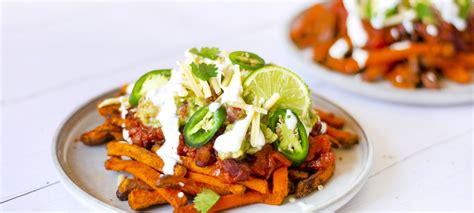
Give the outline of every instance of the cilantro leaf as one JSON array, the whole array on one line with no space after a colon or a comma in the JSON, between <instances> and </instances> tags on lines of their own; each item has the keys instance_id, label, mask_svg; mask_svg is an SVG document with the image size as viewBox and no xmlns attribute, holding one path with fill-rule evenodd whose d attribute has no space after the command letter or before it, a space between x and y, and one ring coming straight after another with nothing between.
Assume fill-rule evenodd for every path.
<instances>
[{"instance_id":1,"label":"cilantro leaf","mask_svg":"<svg viewBox=\"0 0 474 213\"><path fill-rule=\"evenodd\" d=\"M192 53L199 56L213 60L217 59L218 55L220 52L220 50L218 48L212 47L211 48L207 47L203 47L199 50L199 52L197 48L193 48L189 51Z\"/></svg>"},{"instance_id":2,"label":"cilantro leaf","mask_svg":"<svg viewBox=\"0 0 474 213\"><path fill-rule=\"evenodd\" d=\"M192 71L193 74L200 79L204 81L206 81L212 77L216 77L217 75L217 69L218 69L215 64L211 64L201 63L198 65L193 62L193 63L190 64Z\"/></svg>"},{"instance_id":3,"label":"cilantro leaf","mask_svg":"<svg viewBox=\"0 0 474 213\"><path fill-rule=\"evenodd\" d=\"M201 191L201 192L197 194L193 201L194 205L194 208L198 211L202 213L206 213L208 210L212 208L220 198L220 196L215 192L209 189L206 188Z\"/></svg>"}]
</instances>

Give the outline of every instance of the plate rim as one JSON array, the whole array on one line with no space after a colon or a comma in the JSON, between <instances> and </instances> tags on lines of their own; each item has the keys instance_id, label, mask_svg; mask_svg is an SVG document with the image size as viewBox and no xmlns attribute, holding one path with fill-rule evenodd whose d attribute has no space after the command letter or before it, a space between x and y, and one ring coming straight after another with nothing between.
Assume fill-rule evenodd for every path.
<instances>
[{"instance_id":1,"label":"plate rim","mask_svg":"<svg viewBox=\"0 0 474 213\"><path fill-rule=\"evenodd\" d=\"M59 159L60 156L59 143L60 136L65 133L65 129L81 111L85 110L90 104L98 101L119 91L119 88L115 88L102 93L94 97L83 103L67 114L56 130L51 147L51 157L58 177L61 183L72 196L85 205L94 204L94 206L103 210L110 210L120 212L125 212L127 211L106 203L90 194L75 183L72 179L66 172ZM315 97L328 103L343 113L352 120L353 120L356 127L360 129L366 141L366 145L367 149L365 155L364 167L354 180L351 185L347 187L343 192L327 201L322 206L311 206L308 210L313 211L327 209L332 207L336 210L349 201L362 189L366 182L373 163L373 149L372 140L355 117L350 113L335 103L324 96L311 92L312 99ZM348 201L344 201L345 198Z\"/></svg>"},{"instance_id":2,"label":"plate rim","mask_svg":"<svg viewBox=\"0 0 474 213\"><path fill-rule=\"evenodd\" d=\"M377 87L376 83L370 83L359 81L355 75L345 75L335 72L328 68L315 62L308 60L303 57L303 50L296 47L289 35L292 25L296 19L313 5L322 3L320 2L314 2L310 4L306 4L302 7L297 8L292 14L291 18L287 20L283 28L284 44L291 58L296 59L302 66L303 70L299 72L306 74L311 78L317 80L321 80L331 86L334 86L348 92L370 98L376 100L380 100L393 103L398 103L411 105L430 106L444 106L468 104L474 103L474 82L467 85L460 85L460 87L467 87L465 91L454 93L443 93L442 90L429 90L425 89L405 90L393 87L383 87L383 85ZM318 76L318 72L323 73Z\"/></svg>"}]
</instances>

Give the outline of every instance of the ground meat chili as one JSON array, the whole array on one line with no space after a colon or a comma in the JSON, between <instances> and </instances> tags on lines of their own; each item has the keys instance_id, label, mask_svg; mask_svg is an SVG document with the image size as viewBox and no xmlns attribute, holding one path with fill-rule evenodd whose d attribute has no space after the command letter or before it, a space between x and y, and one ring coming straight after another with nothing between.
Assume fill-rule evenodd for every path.
<instances>
[{"instance_id":1,"label":"ground meat chili","mask_svg":"<svg viewBox=\"0 0 474 213\"><path fill-rule=\"evenodd\" d=\"M158 145L162 145L164 141L164 136L161 128L156 128L144 126L141 121L133 115L128 115L126 121L126 126L129 132L129 135L131 139L133 144L143 147L150 150L152 146L156 144Z\"/></svg>"}]
</instances>

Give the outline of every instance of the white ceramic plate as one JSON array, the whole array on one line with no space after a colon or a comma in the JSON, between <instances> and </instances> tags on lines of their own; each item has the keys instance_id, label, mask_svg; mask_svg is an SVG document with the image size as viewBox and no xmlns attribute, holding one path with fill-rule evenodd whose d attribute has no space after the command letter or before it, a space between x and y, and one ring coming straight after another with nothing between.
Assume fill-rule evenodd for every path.
<instances>
[{"instance_id":1,"label":"white ceramic plate","mask_svg":"<svg viewBox=\"0 0 474 213\"><path fill-rule=\"evenodd\" d=\"M305 75L311 78L324 81L348 91L374 98L394 102L422 105L445 105L462 104L474 102L474 84L464 85L459 84L446 80L441 81L442 88L438 90L421 89L411 90L405 90L394 87L387 81L383 81L374 83L368 83L361 80L359 75L344 75L313 62L310 49L301 50L296 47L289 37L290 28L295 19L303 12L299 11L289 22L286 26L283 33L285 37L285 44L289 50L289 55L302 64Z\"/></svg>"},{"instance_id":2,"label":"white ceramic plate","mask_svg":"<svg viewBox=\"0 0 474 213\"><path fill-rule=\"evenodd\" d=\"M103 120L96 111L96 104L105 98L113 96L119 90L113 90L93 99L78 109L64 122L53 142L52 151L54 163L61 181L69 192L86 205L92 205L100 209L120 211L130 211L128 203L120 201L116 198L117 178L119 173L105 170L103 164L107 158L105 145L92 147L86 146L76 140L84 132L100 124ZM339 107L320 96L313 94L313 101L315 105L343 117L347 121L346 128L360 135L360 143L349 150L334 150L337 161L335 174L322 191L315 192L305 198L299 199L294 203L285 202L282 206L274 206L259 204L242 207L234 210L247 212L264 211L302 211L297 202L301 201L314 207L310 210L336 210L346 203L361 189L367 178L372 163L372 147L367 136L359 124L349 114ZM172 208L168 204L148 209L153 210L171 212Z\"/></svg>"}]
</instances>

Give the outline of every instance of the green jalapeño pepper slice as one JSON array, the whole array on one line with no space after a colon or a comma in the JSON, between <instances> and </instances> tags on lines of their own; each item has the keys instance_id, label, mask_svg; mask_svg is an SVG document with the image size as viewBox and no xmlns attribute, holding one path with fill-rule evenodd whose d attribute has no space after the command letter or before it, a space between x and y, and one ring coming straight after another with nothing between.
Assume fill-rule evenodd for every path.
<instances>
[{"instance_id":1,"label":"green jalape\u00f1o pepper slice","mask_svg":"<svg viewBox=\"0 0 474 213\"><path fill-rule=\"evenodd\" d=\"M279 109L274 112L269 121L269 127L278 135L278 139L274 144L275 148L279 151L283 153L286 157L293 161L293 166L297 166L304 162L308 153L309 147L309 143L308 138L305 127L294 112L289 109Z\"/></svg>"},{"instance_id":2,"label":"green jalape\u00f1o pepper slice","mask_svg":"<svg viewBox=\"0 0 474 213\"><path fill-rule=\"evenodd\" d=\"M223 124L226 118L226 111L223 106L214 111L211 111L209 106L204 106L197 110L190 118L186 124L184 128L184 134L185 142L188 146L193 147L199 147L209 142Z\"/></svg>"},{"instance_id":3,"label":"green jalape\u00f1o pepper slice","mask_svg":"<svg viewBox=\"0 0 474 213\"><path fill-rule=\"evenodd\" d=\"M248 70L256 70L264 66L265 62L261 57L256 54L250 52L242 51L236 51L231 53L230 53L229 57L233 64L237 64L238 65L242 68Z\"/></svg>"},{"instance_id":4,"label":"green jalape\u00f1o pepper slice","mask_svg":"<svg viewBox=\"0 0 474 213\"><path fill-rule=\"evenodd\" d=\"M154 70L147 73L141 76L135 83L131 94L130 95L129 102L132 107L133 107L137 106L141 97L146 94L147 91L154 89L156 89L166 84L169 79L171 75L171 69L162 69L158 70Z\"/></svg>"}]
</instances>

